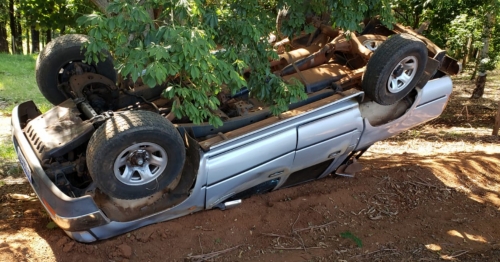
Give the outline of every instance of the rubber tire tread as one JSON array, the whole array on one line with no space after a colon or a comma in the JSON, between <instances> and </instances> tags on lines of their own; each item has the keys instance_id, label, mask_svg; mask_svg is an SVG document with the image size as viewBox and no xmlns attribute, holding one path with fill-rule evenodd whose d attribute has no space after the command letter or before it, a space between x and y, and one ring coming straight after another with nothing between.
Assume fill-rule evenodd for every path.
<instances>
[{"instance_id":1,"label":"rubber tire tread","mask_svg":"<svg viewBox=\"0 0 500 262\"><path fill-rule=\"evenodd\" d=\"M81 61L85 59L85 49L82 49L82 45L89 40L86 35L78 34L68 34L56 38L49 42L45 48L40 53L36 61L36 65L35 72L37 84L40 91L46 99L54 105L57 105L63 102L66 98L64 94L58 89L59 82L58 77L60 69L71 61ZM107 59L96 64L92 64L96 70L97 73L106 77L116 83L117 75L113 63L113 59L108 51L103 51L107 58Z\"/></svg>"},{"instance_id":2,"label":"rubber tire tread","mask_svg":"<svg viewBox=\"0 0 500 262\"><path fill-rule=\"evenodd\" d=\"M123 113L117 113L98 128L89 141L87 149L87 166L91 176L99 189L106 194L115 198L128 200L133 199L144 198L162 190L172 183L182 171L186 157L184 143L179 133L172 123L163 117L155 113L147 111L128 111ZM131 145L143 142L152 142L162 147L167 152L168 162L166 169L156 180L144 185L136 186L132 186L121 183L114 175L113 166L116 159L123 150Z\"/></svg>"},{"instance_id":3,"label":"rubber tire tread","mask_svg":"<svg viewBox=\"0 0 500 262\"><path fill-rule=\"evenodd\" d=\"M367 63L367 67L362 80L362 87L365 95L381 105L391 105L399 101L411 92L417 84L424 72L428 57L426 45L419 39L409 34L398 34L390 37L379 46ZM386 89L387 82L392 71L401 60L410 55L416 56L419 61L417 71L414 77L408 86L404 89L397 93L391 93Z\"/></svg>"}]
</instances>

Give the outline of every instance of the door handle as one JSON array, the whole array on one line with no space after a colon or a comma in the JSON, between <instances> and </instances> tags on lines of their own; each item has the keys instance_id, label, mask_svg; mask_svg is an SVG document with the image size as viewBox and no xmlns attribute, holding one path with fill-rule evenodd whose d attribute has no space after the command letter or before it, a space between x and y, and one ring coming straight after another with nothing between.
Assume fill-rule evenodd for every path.
<instances>
[{"instance_id":1,"label":"door handle","mask_svg":"<svg viewBox=\"0 0 500 262\"><path fill-rule=\"evenodd\" d=\"M281 171L276 172L269 175L268 177L270 178L275 177L281 175L285 172L285 170L281 170Z\"/></svg>"},{"instance_id":2,"label":"door handle","mask_svg":"<svg viewBox=\"0 0 500 262\"><path fill-rule=\"evenodd\" d=\"M333 158L337 156L341 153L341 151L337 151L333 153L332 153L329 155L328 156L329 160L331 158Z\"/></svg>"}]
</instances>

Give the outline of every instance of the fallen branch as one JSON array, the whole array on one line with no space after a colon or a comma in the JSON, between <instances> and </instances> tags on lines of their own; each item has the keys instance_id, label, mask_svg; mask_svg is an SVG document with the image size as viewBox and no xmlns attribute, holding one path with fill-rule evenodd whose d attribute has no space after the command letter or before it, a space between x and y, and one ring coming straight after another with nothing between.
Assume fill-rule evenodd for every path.
<instances>
[{"instance_id":1,"label":"fallen branch","mask_svg":"<svg viewBox=\"0 0 500 262\"><path fill-rule=\"evenodd\" d=\"M294 233L305 231L313 229L316 229L325 227L334 223L336 223L336 221L332 221L325 224L316 226L310 226L306 228L303 228L294 230Z\"/></svg>"},{"instance_id":2,"label":"fallen branch","mask_svg":"<svg viewBox=\"0 0 500 262\"><path fill-rule=\"evenodd\" d=\"M397 251L397 249L381 249L379 250L378 250L371 252L363 254L357 255L350 258L353 258L362 256L366 256L381 252L390 251Z\"/></svg>"},{"instance_id":3,"label":"fallen branch","mask_svg":"<svg viewBox=\"0 0 500 262\"><path fill-rule=\"evenodd\" d=\"M369 199L373 198L377 196L384 195L393 196L397 196L397 194L393 193L379 193L372 195Z\"/></svg>"},{"instance_id":4,"label":"fallen branch","mask_svg":"<svg viewBox=\"0 0 500 262\"><path fill-rule=\"evenodd\" d=\"M426 183L424 183L413 181L404 181L407 183L418 187L419 185L421 186L425 186L431 188L437 188L435 189L439 188L438 186Z\"/></svg>"},{"instance_id":5,"label":"fallen branch","mask_svg":"<svg viewBox=\"0 0 500 262\"><path fill-rule=\"evenodd\" d=\"M14 194L7 194L7 198L8 197L13 200L29 201L37 199L37 197L23 194L12 193Z\"/></svg>"},{"instance_id":6,"label":"fallen branch","mask_svg":"<svg viewBox=\"0 0 500 262\"><path fill-rule=\"evenodd\" d=\"M263 235L273 237L289 238L293 238L292 237L284 236L285 235L280 235L272 233L260 233Z\"/></svg>"},{"instance_id":7,"label":"fallen branch","mask_svg":"<svg viewBox=\"0 0 500 262\"><path fill-rule=\"evenodd\" d=\"M202 254L204 254L203 248L201 243L201 239L200 235L198 235L199 243L201 250Z\"/></svg>"},{"instance_id":8,"label":"fallen branch","mask_svg":"<svg viewBox=\"0 0 500 262\"><path fill-rule=\"evenodd\" d=\"M300 213L299 213L295 221L292 225L291 227L292 231L293 234L294 231L294 226L297 222L300 216Z\"/></svg>"},{"instance_id":9,"label":"fallen branch","mask_svg":"<svg viewBox=\"0 0 500 262\"><path fill-rule=\"evenodd\" d=\"M289 248L285 247L274 247L274 249L281 250L304 250L304 247L294 247ZM327 247L325 247L305 247L307 249L323 249Z\"/></svg>"},{"instance_id":10,"label":"fallen branch","mask_svg":"<svg viewBox=\"0 0 500 262\"><path fill-rule=\"evenodd\" d=\"M188 254L187 259L191 261L198 262L205 261L216 257L234 250L240 247L242 245L238 245L238 246L233 247L223 250L205 254L197 255L191 256L193 255L189 255Z\"/></svg>"},{"instance_id":11,"label":"fallen branch","mask_svg":"<svg viewBox=\"0 0 500 262\"><path fill-rule=\"evenodd\" d=\"M446 260L453 260L458 257L463 255L469 252L468 250L465 250L461 251L454 252L459 254L454 255L443 255L439 258Z\"/></svg>"}]
</instances>

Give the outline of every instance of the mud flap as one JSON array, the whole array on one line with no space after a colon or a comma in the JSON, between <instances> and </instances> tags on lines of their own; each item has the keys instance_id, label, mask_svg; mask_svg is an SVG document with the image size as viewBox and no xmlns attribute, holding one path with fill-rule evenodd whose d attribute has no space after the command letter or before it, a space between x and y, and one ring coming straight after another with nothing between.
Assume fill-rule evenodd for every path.
<instances>
[{"instance_id":1,"label":"mud flap","mask_svg":"<svg viewBox=\"0 0 500 262\"><path fill-rule=\"evenodd\" d=\"M356 172L360 172L363 168L362 164L357 161L357 158L353 158L352 161L348 161L348 163L342 165L336 170L335 174L341 176L350 177L354 177Z\"/></svg>"},{"instance_id":2,"label":"mud flap","mask_svg":"<svg viewBox=\"0 0 500 262\"><path fill-rule=\"evenodd\" d=\"M336 175L347 177L354 177L356 172L360 172L363 168L362 164L358 162L358 159L367 151L369 147L366 147L366 148L360 151L353 151L347 158L342 165L339 166L335 172Z\"/></svg>"}]
</instances>

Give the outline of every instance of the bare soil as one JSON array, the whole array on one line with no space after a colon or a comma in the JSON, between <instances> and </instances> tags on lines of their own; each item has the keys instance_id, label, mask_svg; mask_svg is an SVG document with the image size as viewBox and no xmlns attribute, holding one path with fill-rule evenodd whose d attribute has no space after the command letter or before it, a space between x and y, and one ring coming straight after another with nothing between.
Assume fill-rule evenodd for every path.
<instances>
[{"instance_id":1,"label":"bare soil","mask_svg":"<svg viewBox=\"0 0 500 262\"><path fill-rule=\"evenodd\" d=\"M498 86L488 86L485 98L473 101L468 99L474 87L465 77L455 79L455 92L444 114L438 119L373 146L362 159L363 169L353 178L331 176L318 181L245 199L241 206L226 211L212 210L197 213L170 221L148 226L114 238L90 244L82 244L69 239L62 230L55 228L28 184L22 181L22 174L11 174L11 179L3 180L0 193L0 261L234 261L430 261L445 260L468 261L498 261L500 257L500 176L500 137L490 136L499 97ZM8 177L3 167L2 178Z\"/></svg>"}]
</instances>

